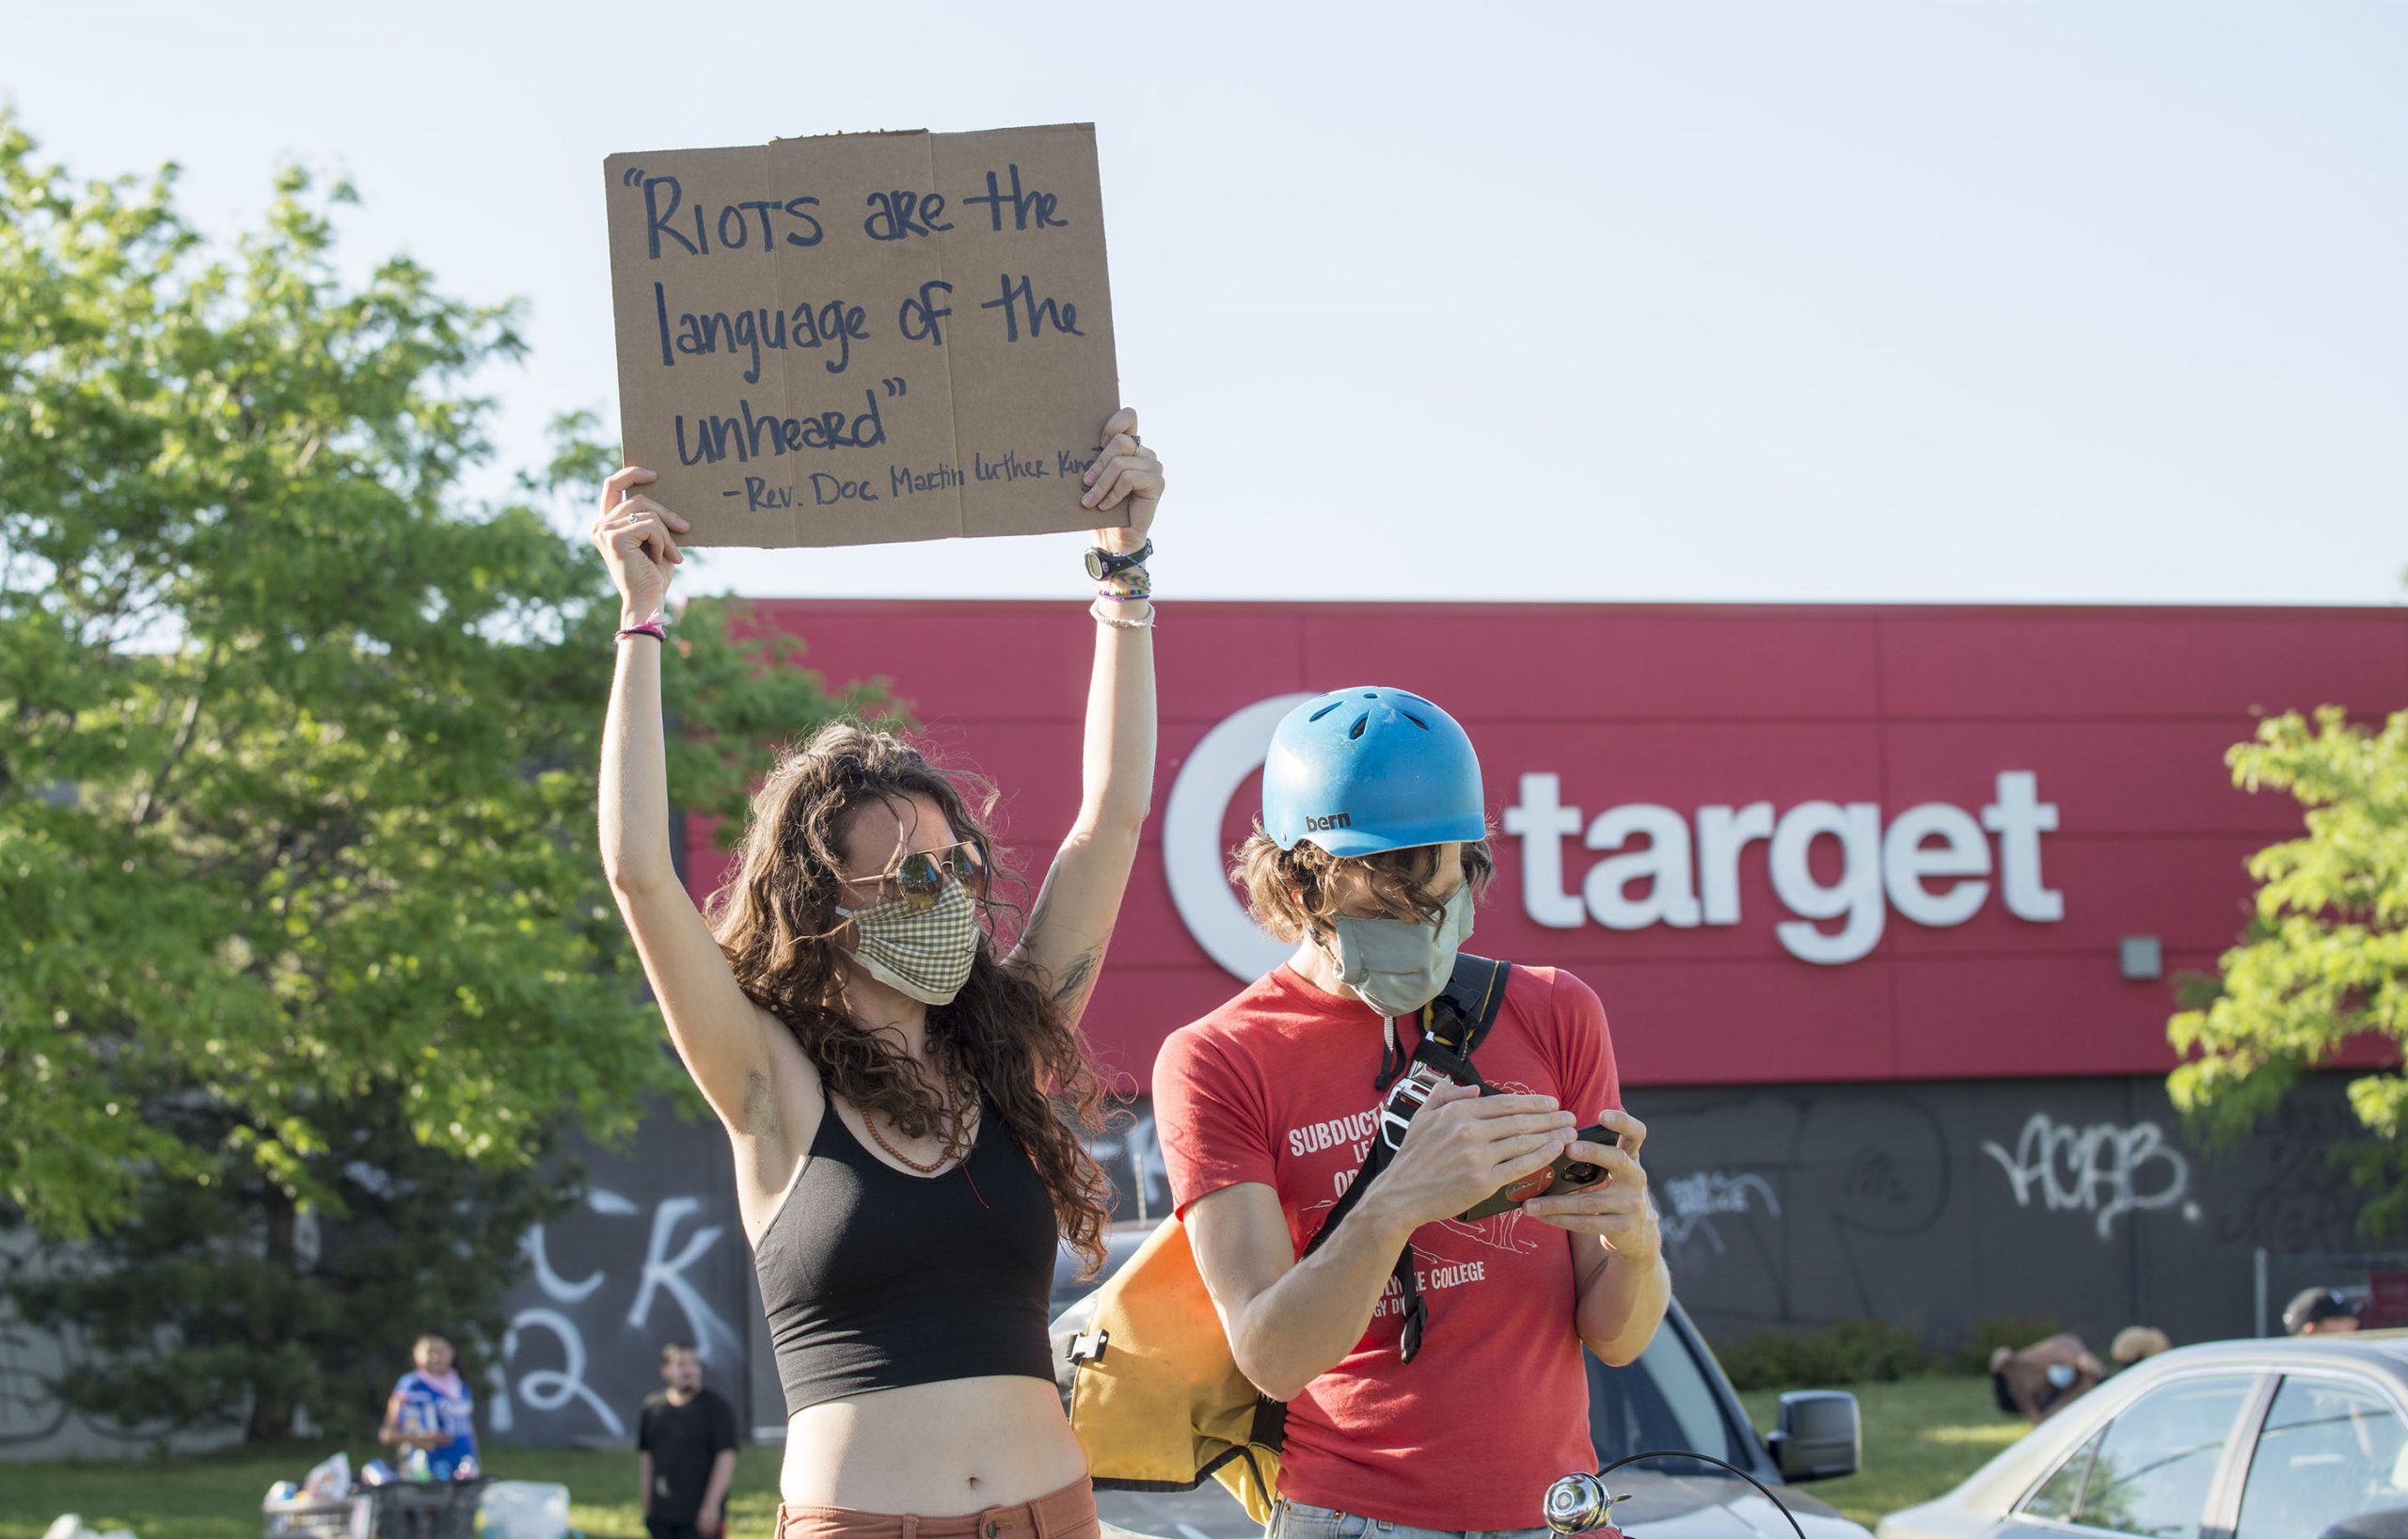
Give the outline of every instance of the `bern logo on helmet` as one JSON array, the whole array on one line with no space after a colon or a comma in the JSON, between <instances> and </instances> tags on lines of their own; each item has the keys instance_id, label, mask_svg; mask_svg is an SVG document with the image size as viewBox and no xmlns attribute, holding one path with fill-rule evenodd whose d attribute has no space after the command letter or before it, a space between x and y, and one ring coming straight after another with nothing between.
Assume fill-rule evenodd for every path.
<instances>
[{"instance_id":1,"label":"bern logo on helmet","mask_svg":"<svg viewBox=\"0 0 2408 1539\"><path fill-rule=\"evenodd\" d=\"M1351 816L1343 812L1322 817L1307 816L1304 820L1304 827L1307 832L1318 832L1351 828Z\"/></svg>"}]
</instances>

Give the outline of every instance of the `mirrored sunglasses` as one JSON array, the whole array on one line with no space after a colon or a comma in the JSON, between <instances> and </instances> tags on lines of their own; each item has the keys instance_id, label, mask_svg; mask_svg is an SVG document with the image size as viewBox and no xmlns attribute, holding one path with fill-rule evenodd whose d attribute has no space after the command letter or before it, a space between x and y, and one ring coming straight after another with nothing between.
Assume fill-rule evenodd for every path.
<instances>
[{"instance_id":1,"label":"mirrored sunglasses","mask_svg":"<svg viewBox=\"0 0 2408 1539\"><path fill-rule=\"evenodd\" d=\"M887 872L877 878L843 879L849 884L892 883L901 900L916 912L934 907L947 881L958 881L974 885L985 876L984 859L975 844L966 841L939 849L911 852Z\"/></svg>"}]
</instances>

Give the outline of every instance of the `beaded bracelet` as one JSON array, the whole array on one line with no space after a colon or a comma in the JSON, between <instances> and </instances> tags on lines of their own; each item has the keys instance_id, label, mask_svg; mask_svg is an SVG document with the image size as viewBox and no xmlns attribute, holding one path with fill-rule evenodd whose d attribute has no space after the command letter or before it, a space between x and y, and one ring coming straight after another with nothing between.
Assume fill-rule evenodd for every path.
<instances>
[{"instance_id":1,"label":"beaded bracelet","mask_svg":"<svg viewBox=\"0 0 2408 1539\"><path fill-rule=\"evenodd\" d=\"M1156 612L1151 611L1143 620L1118 617L1106 613L1099 607L1101 601L1090 605L1090 613L1098 622L1116 628L1130 629L1153 629L1156 623Z\"/></svg>"}]
</instances>

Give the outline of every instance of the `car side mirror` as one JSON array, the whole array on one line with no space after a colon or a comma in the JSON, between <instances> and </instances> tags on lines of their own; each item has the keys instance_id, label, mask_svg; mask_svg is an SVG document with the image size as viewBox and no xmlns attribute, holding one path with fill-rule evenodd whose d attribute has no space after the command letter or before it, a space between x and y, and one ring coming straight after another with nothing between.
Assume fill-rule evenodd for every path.
<instances>
[{"instance_id":1,"label":"car side mirror","mask_svg":"<svg viewBox=\"0 0 2408 1539\"><path fill-rule=\"evenodd\" d=\"M1780 1398L1777 1426L1766 1440L1782 1480L1792 1483L1843 1477L1856 1473L1861 1468L1861 1433L1860 1409L1855 1397L1846 1391L1786 1391Z\"/></svg>"}]
</instances>

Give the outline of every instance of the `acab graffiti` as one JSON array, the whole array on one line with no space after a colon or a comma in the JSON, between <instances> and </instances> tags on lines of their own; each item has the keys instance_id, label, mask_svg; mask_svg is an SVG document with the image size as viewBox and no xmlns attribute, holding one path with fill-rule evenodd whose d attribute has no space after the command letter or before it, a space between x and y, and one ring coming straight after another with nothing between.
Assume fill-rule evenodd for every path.
<instances>
[{"instance_id":1,"label":"acab graffiti","mask_svg":"<svg viewBox=\"0 0 2408 1539\"><path fill-rule=\"evenodd\" d=\"M2185 1220L2196 1223L2203 1216L2197 1204L2187 1200L2190 1185L2190 1161L2156 1122L2061 1124L2047 1113L2034 1113L2024 1124L2012 1152L1995 1141L1984 1141L1981 1150L2004 1170L2019 1207L2031 1208L2036 1198L2052 1213L2079 1212L2094 1215L2094 1227L2100 1241L2111 1240L2115 1220L2129 1214L2179 1207Z\"/></svg>"}]
</instances>

